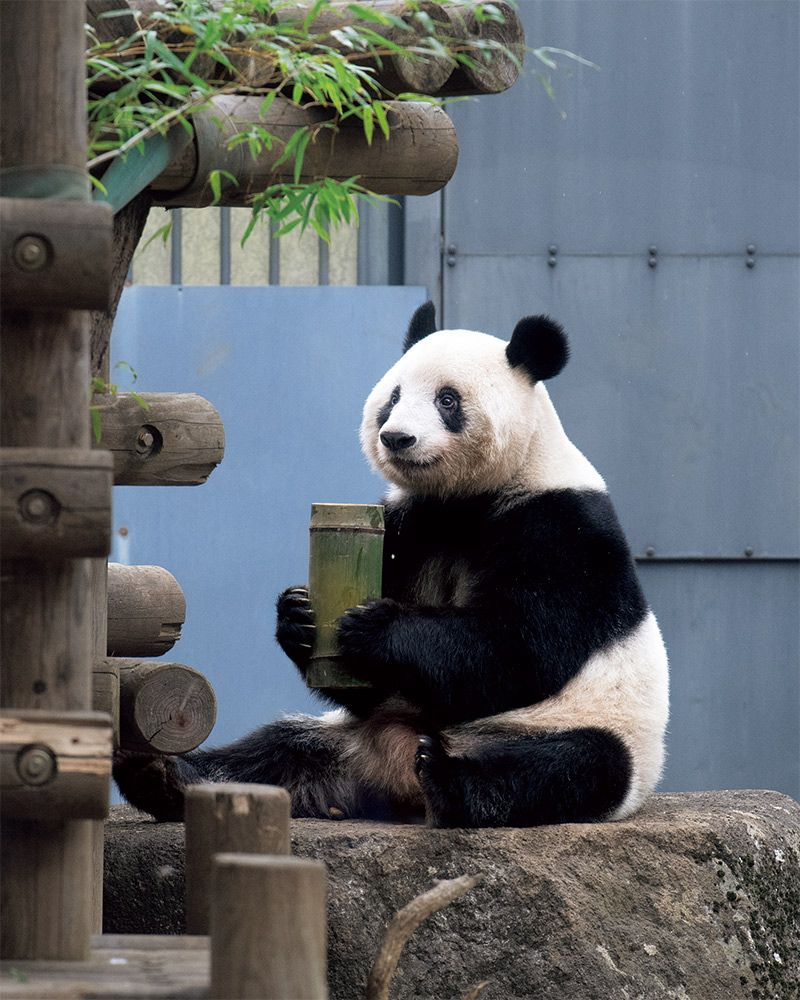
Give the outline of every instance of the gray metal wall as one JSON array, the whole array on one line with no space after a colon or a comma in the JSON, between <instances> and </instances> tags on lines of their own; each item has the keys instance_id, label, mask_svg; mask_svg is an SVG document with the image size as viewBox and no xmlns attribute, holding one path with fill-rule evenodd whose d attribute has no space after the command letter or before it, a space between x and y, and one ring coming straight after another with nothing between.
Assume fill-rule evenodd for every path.
<instances>
[{"instance_id":1,"label":"gray metal wall","mask_svg":"<svg viewBox=\"0 0 800 1000\"><path fill-rule=\"evenodd\" d=\"M531 73L506 94L454 108L461 146L459 170L442 197L407 201L406 277L435 291L447 326L485 329L507 338L519 316L545 310L564 322L572 338L573 360L551 389L569 434L605 474L671 653L673 698L667 789L770 786L800 797L800 727L798 427L800 423L798 277L800 218L798 162L798 3L775 0L640 2L636 0L520 0L529 45L566 47L600 65L556 74L554 105Z\"/></svg>"}]
</instances>

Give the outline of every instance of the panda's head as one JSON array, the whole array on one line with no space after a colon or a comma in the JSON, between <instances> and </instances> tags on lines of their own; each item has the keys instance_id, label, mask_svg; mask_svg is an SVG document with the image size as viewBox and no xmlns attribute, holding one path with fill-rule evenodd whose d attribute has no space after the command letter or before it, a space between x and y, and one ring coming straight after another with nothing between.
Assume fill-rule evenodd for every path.
<instances>
[{"instance_id":1,"label":"panda's head","mask_svg":"<svg viewBox=\"0 0 800 1000\"><path fill-rule=\"evenodd\" d=\"M511 483L528 456L536 425L538 382L556 376L568 359L567 338L559 325L544 315L520 319L508 343L485 333L463 330L436 330L434 306L430 301L415 311L406 336L403 357L380 379L365 403L361 432L362 447L372 466L392 483L413 494L462 495L501 489Z\"/></svg>"}]
</instances>

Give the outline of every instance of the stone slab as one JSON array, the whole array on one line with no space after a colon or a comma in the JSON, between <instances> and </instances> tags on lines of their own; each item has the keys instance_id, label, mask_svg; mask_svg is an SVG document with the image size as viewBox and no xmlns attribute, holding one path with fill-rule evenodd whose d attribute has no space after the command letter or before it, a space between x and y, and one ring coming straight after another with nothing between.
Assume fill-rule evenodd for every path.
<instances>
[{"instance_id":1,"label":"stone slab","mask_svg":"<svg viewBox=\"0 0 800 1000\"><path fill-rule=\"evenodd\" d=\"M484 883L419 927L405 948L392 989L393 1000L459 1000L478 980L490 980L483 1000L772 1000L800 998L800 804L770 790L655 795L640 814L621 823L490 830L431 830L421 827L346 821L293 820L293 852L325 861L329 871L329 972L331 1000L354 1000L363 996L366 977L385 929L395 912L438 879L482 871ZM183 825L157 824L128 807L116 807L108 824L106 852L105 931L117 933L183 933Z\"/></svg>"}]
</instances>

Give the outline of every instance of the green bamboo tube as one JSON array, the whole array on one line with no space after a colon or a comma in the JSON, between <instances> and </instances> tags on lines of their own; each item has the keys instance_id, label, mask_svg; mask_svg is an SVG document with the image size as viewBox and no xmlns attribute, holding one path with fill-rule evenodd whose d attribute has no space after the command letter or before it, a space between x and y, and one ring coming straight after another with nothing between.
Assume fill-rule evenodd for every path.
<instances>
[{"instance_id":1,"label":"green bamboo tube","mask_svg":"<svg viewBox=\"0 0 800 1000\"><path fill-rule=\"evenodd\" d=\"M353 504L312 504L310 529L309 588L316 624L315 638L306 680L310 688L334 688L368 686L366 682L350 677L343 668L336 638L336 623L348 609L381 597L384 522L382 506Z\"/></svg>"}]
</instances>

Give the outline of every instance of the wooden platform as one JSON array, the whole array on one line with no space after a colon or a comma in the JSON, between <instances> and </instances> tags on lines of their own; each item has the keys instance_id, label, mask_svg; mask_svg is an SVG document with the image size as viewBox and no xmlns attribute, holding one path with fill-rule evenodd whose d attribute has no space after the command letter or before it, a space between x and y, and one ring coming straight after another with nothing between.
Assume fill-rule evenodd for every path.
<instances>
[{"instance_id":1,"label":"wooden platform","mask_svg":"<svg viewBox=\"0 0 800 1000\"><path fill-rule=\"evenodd\" d=\"M7 961L0 963L0 995L5 1000L140 1000L196 1000L209 998L209 938L200 936L101 935L93 938L91 957L87 962L37 961Z\"/></svg>"}]
</instances>

